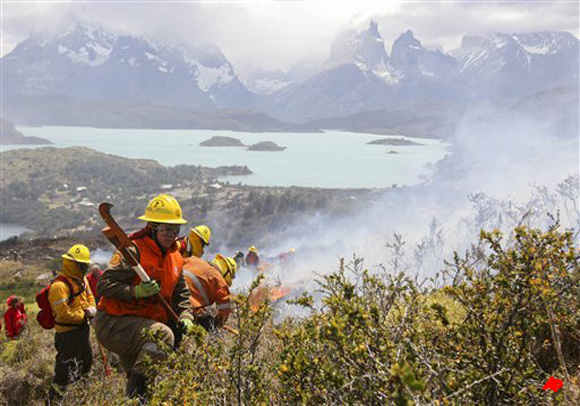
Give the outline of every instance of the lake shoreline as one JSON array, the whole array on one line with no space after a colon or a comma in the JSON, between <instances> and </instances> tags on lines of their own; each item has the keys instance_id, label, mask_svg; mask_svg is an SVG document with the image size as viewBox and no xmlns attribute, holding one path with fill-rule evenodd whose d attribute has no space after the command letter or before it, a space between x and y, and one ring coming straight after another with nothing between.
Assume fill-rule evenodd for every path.
<instances>
[{"instance_id":1,"label":"lake shoreline","mask_svg":"<svg viewBox=\"0 0 580 406\"><path fill-rule=\"evenodd\" d=\"M241 178L220 178L221 181L240 182L248 186L273 187L298 187L334 189L368 189L417 184L431 174L426 165L435 163L446 156L448 144L440 140L420 139L421 147L396 146L398 154L386 154L381 147L365 144L378 138L391 137L401 139L401 135L392 136L338 131L329 131L321 133L255 133L224 131L190 130L137 130L115 129L110 130L84 127L28 127L22 126L17 129L27 135L42 136L51 140L56 148L82 145L101 152L134 159L154 159L167 168L183 164L215 168L220 166L239 165L247 166L253 172L252 176ZM257 154L247 150L226 147L218 148L199 147L199 143L213 136L234 136L247 146L264 141L270 141L287 148L282 152ZM2 150L18 149L24 146L13 146Z\"/></svg>"}]
</instances>

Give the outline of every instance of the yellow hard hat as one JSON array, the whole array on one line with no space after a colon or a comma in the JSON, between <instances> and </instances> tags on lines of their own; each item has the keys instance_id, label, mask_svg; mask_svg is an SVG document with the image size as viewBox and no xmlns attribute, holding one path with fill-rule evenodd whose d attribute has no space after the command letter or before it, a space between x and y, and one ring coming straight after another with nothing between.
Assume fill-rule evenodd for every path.
<instances>
[{"instance_id":1,"label":"yellow hard hat","mask_svg":"<svg viewBox=\"0 0 580 406\"><path fill-rule=\"evenodd\" d=\"M222 275L228 286L231 286L232 282L235 277L237 268L237 264L233 258L229 257L225 257L221 254L217 254L214 260L214 262L219 268Z\"/></svg>"},{"instance_id":2,"label":"yellow hard hat","mask_svg":"<svg viewBox=\"0 0 580 406\"><path fill-rule=\"evenodd\" d=\"M249 248L249 252L255 253L257 254L258 252L255 246L250 246Z\"/></svg>"},{"instance_id":3,"label":"yellow hard hat","mask_svg":"<svg viewBox=\"0 0 580 406\"><path fill-rule=\"evenodd\" d=\"M189 236L190 240L195 237L193 236L195 235L199 236L205 244L205 245L209 245L210 240L211 236L211 232L210 228L204 225L201 225L191 229L190 232Z\"/></svg>"},{"instance_id":4,"label":"yellow hard hat","mask_svg":"<svg viewBox=\"0 0 580 406\"><path fill-rule=\"evenodd\" d=\"M76 244L71 247L66 254L62 254L62 258L68 259L76 262L89 264L91 263L90 256L90 252L88 248L84 245L80 244Z\"/></svg>"},{"instance_id":5,"label":"yellow hard hat","mask_svg":"<svg viewBox=\"0 0 580 406\"><path fill-rule=\"evenodd\" d=\"M184 224L188 222L182 218L182 213L180 205L175 198L169 195L161 194L150 201L145 210L145 214L137 218L149 222L172 224Z\"/></svg>"}]
</instances>

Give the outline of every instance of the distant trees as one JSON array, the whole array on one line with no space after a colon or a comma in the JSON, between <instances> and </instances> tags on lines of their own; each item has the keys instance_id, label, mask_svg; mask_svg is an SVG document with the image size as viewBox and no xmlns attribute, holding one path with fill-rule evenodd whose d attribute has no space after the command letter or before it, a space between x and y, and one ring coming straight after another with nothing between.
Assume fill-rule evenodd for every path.
<instances>
[{"instance_id":1,"label":"distant trees","mask_svg":"<svg viewBox=\"0 0 580 406\"><path fill-rule=\"evenodd\" d=\"M9 170L3 172L1 193L2 197L2 209L0 219L4 222L11 222L26 226L36 231L49 231L54 234L64 230L71 230L82 226L91 227L94 216L87 214L95 208L78 206L82 199L95 204L101 201L110 200L116 204L116 215L134 217L136 213L142 214L143 208L152 194L159 192L163 184L184 184L198 192L205 182L218 176L250 172L246 167L234 166L214 169L188 165L180 165L173 167L164 167L152 160L135 160L99 153L86 148L76 148L58 149L46 149L10 151L3 155L3 163ZM213 202L206 200L199 200L201 214L210 212L213 206ZM50 207L40 202L50 202Z\"/></svg>"}]
</instances>

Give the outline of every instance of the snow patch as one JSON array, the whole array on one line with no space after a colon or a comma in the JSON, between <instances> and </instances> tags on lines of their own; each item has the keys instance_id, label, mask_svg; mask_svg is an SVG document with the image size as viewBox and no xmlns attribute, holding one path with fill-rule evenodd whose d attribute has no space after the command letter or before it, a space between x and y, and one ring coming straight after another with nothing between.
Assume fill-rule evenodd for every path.
<instances>
[{"instance_id":1,"label":"snow patch","mask_svg":"<svg viewBox=\"0 0 580 406\"><path fill-rule=\"evenodd\" d=\"M484 59L488 56L488 52L485 50L480 49L472 52L467 55L466 59L462 61L462 65L460 69L460 73L464 73L464 71L468 70L473 66L479 62L480 60Z\"/></svg>"},{"instance_id":2,"label":"snow patch","mask_svg":"<svg viewBox=\"0 0 580 406\"><path fill-rule=\"evenodd\" d=\"M111 50L99 44L83 45L78 51L69 50L61 45L58 48L59 53L64 54L73 62L88 65L92 67L100 65L108 60Z\"/></svg>"},{"instance_id":3,"label":"snow patch","mask_svg":"<svg viewBox=\"0 0 580 406\"><path fill-rule=\"evenodd\" d=\"M283 81L271 79L260 79L254 80L251 84L251 90L255 91L259 93L269 94L286 87L293 83L290 81Z\"/></svg>"},{"instance_id":4,"label":"snow patch","mask_svg":"<svg viewBox=\"0 0 580 406\"><path fill-rule=\"evenodd\" d=\"M160 58L157 56L148 52L145 52L146 57L150 60L155 61L160 61Z\"/></svg>"},{"instance_id":5,"label":"snow patch","mask_svg":"<svg viewBox=\"0 0 580 406\"><path fill-rule=\"evenodd\" d=\"M380 67L382 68L373 70L373 73L382 80L386 83L390 85L397 84L400 80L398 76L394 75L393 74L387 67L383 66Z\"/></svg>"},{"instance_id":6,"label":"snow patch","mask_svg":"<svg viewBox=\"0 0 580 406\"><path fill-rule=\"evenodd\" d=\"M557 52L557 50L553 49L554 48L549 45L551 44L528 45L526 45L520 44L525 51L530 54L543 55L553 54Z\"/></svg>"},{"instance_id":7,"label":"snow patch","mask_svg":"<svg viewBox=\"0 0 580 406\"><path fill-rule=\"evenodd\" d=\"M199 87L202 91L206 92L212 87L216 85L226 85L231 82L234 76L229 66L226 64L221 65L219 68L213 68L207 67L201 64L197 64L197 83Z\"/></svg>"},{"instance_id":8,"label":"snow patch","mask_svg":"<svg viewBox=\"0 0 580 406\"><path fill-rule=\"evenodd\" d=\"M502 38L495 36L490 39L491 43L493 43L499 50L507 45L507 41L503 38Z\"/></svg>"}]
</instances>

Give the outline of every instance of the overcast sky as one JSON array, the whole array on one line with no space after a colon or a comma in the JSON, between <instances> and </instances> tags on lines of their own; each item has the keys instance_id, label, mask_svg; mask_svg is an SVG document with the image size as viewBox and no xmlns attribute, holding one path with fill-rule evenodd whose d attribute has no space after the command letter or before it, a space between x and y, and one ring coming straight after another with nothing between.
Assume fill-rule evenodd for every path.
<instances>
[{"instance_id":1,"label":"overcast sky","mask_svg":"<svg viewBox=\"0 0 580 406\"><path fill-rule=\"evenodd\" d=\"M548 30L565 30L579 37L579 6L577 1L406 1L402 2L354 0L310 1L184 1L28 1L1 0L2 56L9 52L32 32L49 28L72 16L105 24L112 28L152 37L181 38L195 43L212 42L219 46L233 65L285 69L298 62L305 60L323 61L328 55L330 43L341 30L367 28L370 18L377 21L389 55L392 42L403 32L410 28L426 47L449 50L459 46L462 35L495 32L513 33Z\"/></svg>"}]
</instances>

